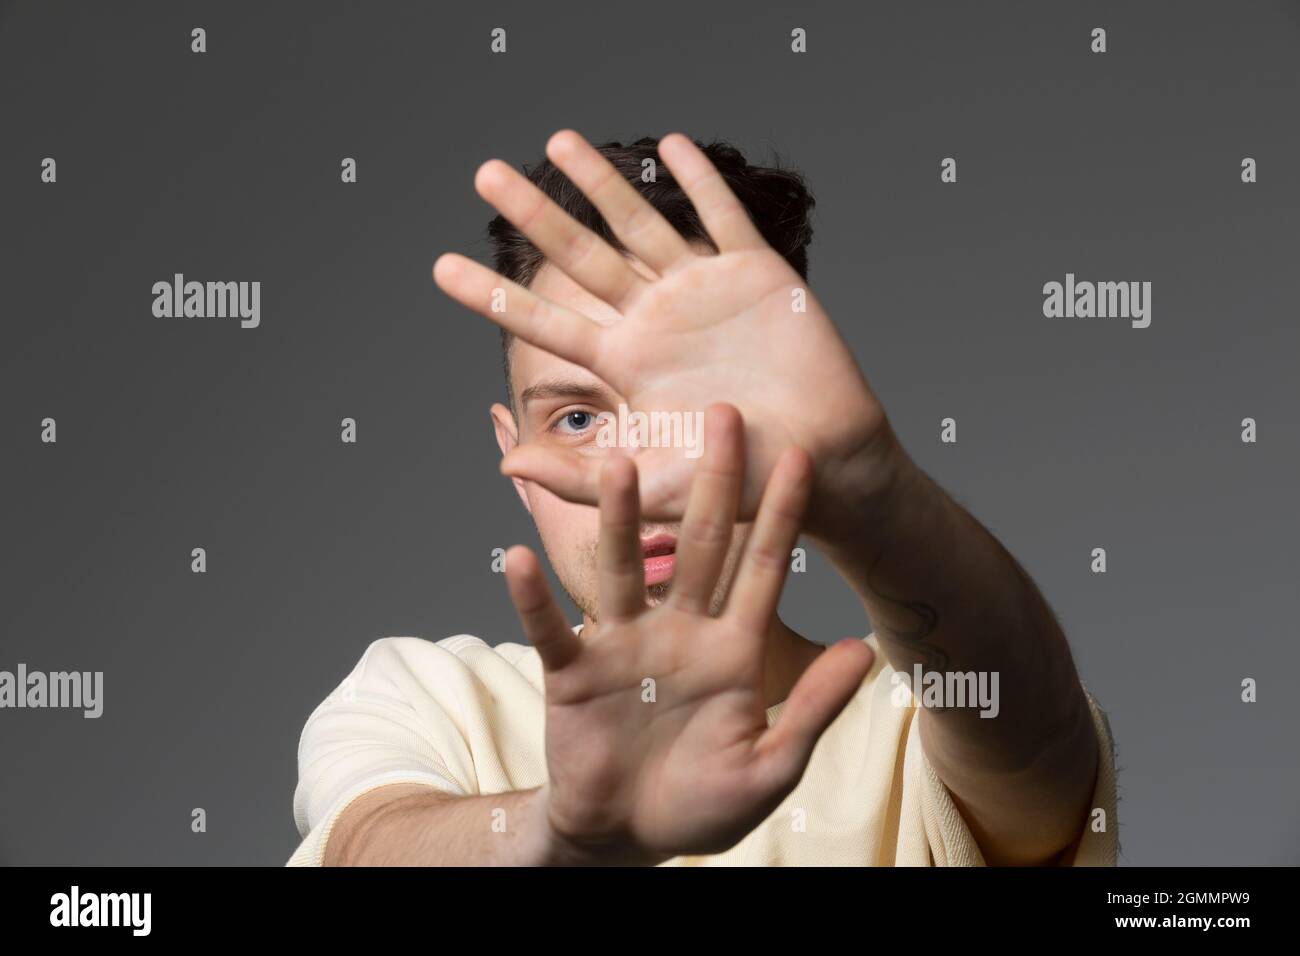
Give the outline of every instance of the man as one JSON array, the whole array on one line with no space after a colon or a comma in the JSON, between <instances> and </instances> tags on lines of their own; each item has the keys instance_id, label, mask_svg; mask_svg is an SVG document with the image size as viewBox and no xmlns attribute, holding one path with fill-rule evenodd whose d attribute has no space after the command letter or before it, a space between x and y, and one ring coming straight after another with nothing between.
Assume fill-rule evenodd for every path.
<instances>
[{"instance_id":1,"label":"man","mask_svg":"<svg viewBox=\"0 0 1300 956\"><path fill-rule=\"evenodd\" d=\"M1116 820L1112 744L1104 716L1079 682L1064 635L1033 583L1003 547L908 458L854 359L806 284L809 196L797 174L750 165L731 146L700 146L680 134L598 149L568 130L548 141L546 162L525 175L496 160L478 170L476 190L502 214L491 225L499 274L459 255L442 256L433 279L454 299L499 324L505 333L510 405L491 408L503 467L533 518L553 569L583 615L572 631L552 599L535 554L520 546L506 553L506 581L529 644L392 638L372 643L351 676L312 713L303 732L295 813L304 840L290 864L846 864L851 865L1114 864ZM774 612L799 532L820 546L862 600L874 632L826 647L792 631ZM702 443L610 445L608 423L631 410L703 418Z\"/></svg>"}]
</instances>

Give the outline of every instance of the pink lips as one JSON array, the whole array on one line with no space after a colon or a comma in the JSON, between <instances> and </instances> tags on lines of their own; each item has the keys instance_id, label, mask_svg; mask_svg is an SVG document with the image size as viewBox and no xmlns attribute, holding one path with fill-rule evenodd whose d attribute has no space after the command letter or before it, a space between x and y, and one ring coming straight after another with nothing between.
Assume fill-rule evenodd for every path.
<instances>
[{"instance_id":1,"label":"pink lips","mask_svg":"<svg viewBox=\"0 0 1300 956\"><path fill-rule=\"evenodd\" d=\"M647 587L668 581L674 572L676 539L672 535L660 534L641 540L644 559L645 581Z\"/></svg>"}]
</instances>

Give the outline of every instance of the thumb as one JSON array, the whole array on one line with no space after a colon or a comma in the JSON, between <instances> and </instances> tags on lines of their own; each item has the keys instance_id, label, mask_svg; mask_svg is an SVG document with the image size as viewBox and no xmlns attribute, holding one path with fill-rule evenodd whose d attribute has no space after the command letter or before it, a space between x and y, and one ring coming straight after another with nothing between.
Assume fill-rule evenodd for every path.
<instances>
[{"instance_id":1,"label":"thumb","mask_svg":"<svg viewBox=\"0 0 1300 956\"><path fill-rule=\"evenodd\" d=\"M800 678L791 692L776 723L763 734L756 743L759 772L773 789L794 786L802 775L821 736L857 692L874 663L875 653L865 641L857 638L847 638L836 643L821 654Z\"/></svg>"},{"instance_id":2,"label":"thumb","mask_svg":"<svg viewBox=\"0 0 1300 956\"><path fill-rule=\"evenodd\" d=\"M535 482L563 500L598 507L601 467L607 456L594 456L577 451L522 443L503 456L500 471L507 476ZM653 447L636 449L613 449L614 453L629 455L637 466L640 495L640 518L646 521L678 521L682 518L696 462L680 449Z\"/></svg>"}]
</instances>

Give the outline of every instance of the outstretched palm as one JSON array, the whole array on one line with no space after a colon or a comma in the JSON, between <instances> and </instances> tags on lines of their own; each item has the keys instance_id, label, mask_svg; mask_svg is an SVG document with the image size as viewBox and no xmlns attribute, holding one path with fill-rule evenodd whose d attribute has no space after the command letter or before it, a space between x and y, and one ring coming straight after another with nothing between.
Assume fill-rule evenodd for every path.
<instances>
[{"instance_id":1,"label":"outstretched palm","mask_svg":"<svg viewBox=\"0 0 1300 956\"><path fill-rule=\"evenodd\" d=\"M661 156L695 206L718 252L695 249L590 145L574 132L561 132L548 143L548 155L596 206L624 245L659 277L649 280L634 270L626 258L570 217L517 171L497 160L483 165L475 182L480 193L527 236L550 262L620 313L623 319L605 325L544 299L464 257L446 254L435 263L434 278L449 295L534 345L585 367L609 383L638 411L699 411L712 402L727 402L740 410L746 421L749 451L739 515L752 518L762 489L782 448L796 444L812 454L818 483L830 483L862 455L882 431L885 416L833 325L796 271L764 241L744 209L704 154L685 137L675 133L659 143ZM569 500L592 504L598 500L599 461L573 452L524 444L505 457L503 471L539 482ZM638 455L644 518L673 521L682 515L693 461L678 451L649 449ZM810 525L819 523L815 503Z\"/></svg>"}]
</instances>

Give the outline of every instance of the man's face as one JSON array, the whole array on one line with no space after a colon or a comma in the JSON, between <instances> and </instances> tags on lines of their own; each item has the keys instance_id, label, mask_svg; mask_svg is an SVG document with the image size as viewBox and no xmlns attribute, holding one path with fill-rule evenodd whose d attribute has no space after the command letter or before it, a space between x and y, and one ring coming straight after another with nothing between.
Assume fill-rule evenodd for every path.
<instances>
[{"instance_id":1,"label":"man's face","mask_svg":"<svg viewBox=\"0 0 1300 956\"><path fill-rule=\"evenodd\" d=\"M494 404L491 410L498 442L503 454L519 443L541 444L599 458L607 456L612 449L597 446L598 414L615 414L625 399L590 371L515 338L509 353L516 417L504 404ZM599 512L595 507L567 502L536 483L515 478L516 489L534 521L545 552L564 589L590 621L598 621L597 549L599 534ZM621 320L619 313L549 264L544 264L529 287L539 295L603 323ZM647 601L658 605L668 593L679 525L660 523L641 526L641 540L646 559ZM738 523L713 600L712 613L720 611L734 575L736 564L750 526ZM656 276L644 264L632 257L631 266L650 279Z\"/></svg>"}]
</instances>

